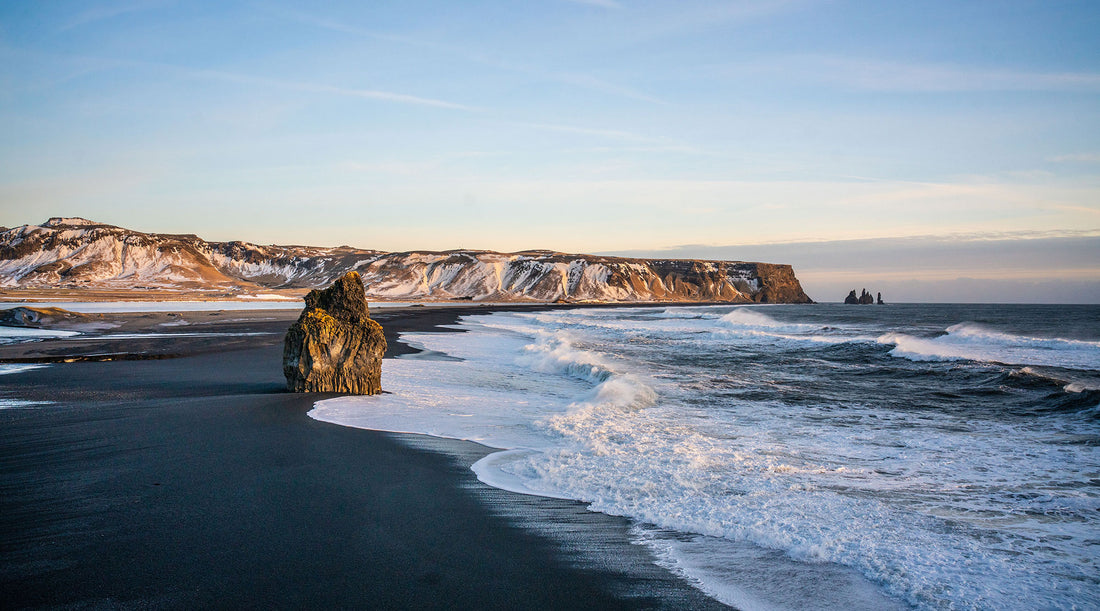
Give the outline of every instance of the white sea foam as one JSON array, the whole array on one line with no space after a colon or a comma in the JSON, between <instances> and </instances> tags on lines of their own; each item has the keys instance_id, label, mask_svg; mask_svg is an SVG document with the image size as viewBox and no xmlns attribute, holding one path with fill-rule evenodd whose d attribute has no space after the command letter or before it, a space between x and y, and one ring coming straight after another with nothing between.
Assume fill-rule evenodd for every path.
<instances>
[{"instance_id":1,"label":"white sea foam","mask_svg":"<svg viewBox=\"0 0 1100 611\"><path fill-rule=\"evenodd\" d=\"M34 408L53 404L52 402L44 401L36 401L0 398L0 409L11 409Z\"/></svg>"},{"instance_id":2,"label":"white sea foam","mask_svg":"<svg viewBox=\"0 0 1100 611\"><path fill-rule=\"evenodd\" d=\"M259 294L246 294L238 295L238 299L269 301L301 301L301 299L297 297L266 293L261 293Z\"/></svg>"},{"instance_id":3,"label":"white sea foam","mask_svg":"<svg viewBox=\"0 0 1100 611\"><path fill-rule=\"evenodd\" d=\"M139 333L112 333L95 336L95 339L112 340L157 339L165 339L187 337L191 338L200 337L233 337L254 336L275 335L275 332L168 332L164 333L156 332L141 332Z\"/></svg>"},{"instance_id":4,"label":"white sea foam","mask_svg":"<svg viewBox=\"0 0 1100 611\"><path fill-rule=\"evenodd\" d=\"M680 307L668 308L660 312L657 316L661 318L672 319L703 320L713 320L718 318L722 315L715 313L716 306L704 306L702 307Z\"/></svg>"},{"instance_id":5,"label":"white sea foam","mask_svg":"<svg viewBox=\"0 0 1100 611\"><path fill-rule=\"evenodd\" d=\"M634 541L649 547L657 558L659 564L683 576L713 598L743 611L831 611L837 609L874 609L878 611L902 610L908 607L901 602L888 598L874 585L849 568L830 563L805 563L794 560L778 551L716 537L692 536L637 523L632 529ZM729 575L741 576L735 581L730 581Z\"/></svg>"},{"instance_id":6,"label":"white sea foam","mask_svg":"<svg viewBox=\"0 0 1100 611\"><path fill-rule=\"evenodd\" d=\"M401 359L385 362L384 385L392 394L320 401L310 416L353 426L475 440L507 451L492 454L475 465L479 480L515 492L582 500L598 511L625 516L681 535L641 537L668 564L720 600L752 608L799 608L818 600L822 607L884 608L883 592L921 608L986 608L1087 606L1098 601L1094 548L1080 543L1094 538L1100 499L1087 488L1052 488L1048 483L1100 476L1100 451L1093 445L1059 443L1083 434L1080 420L1053 421L1041 427L948 412L926 421L920 413L881 409L872 402L854 402L839 412L833 403L792 406L778 400L743 402L710 387L692 358L706 353L718 363L728 346L777 346L823 334L864 341L870 329L788 323L744 309L707 312L702 317L669 315L660 311L623 309L538 313L503 313L463 318L467 334L412 334L403 337L460 361ZM751 587L756 576L727 561L738 545L757 552L764 574L779 583L794 571L800 583L817 583L805 593L784 598L780 588ZM988 331L953 330L968 342L990 342ZM812 576L824 562L834 580ZM724 330L760 331L739 336L715 332L717 324Z\"/></svg>"},{"instance_id":7,"label":"white sea foam","mask_svg":"<svg viewBox=\"0 0 1100 611\"><path fill-rule=\"evenodd\" d=\"M517 450L507 450L491 453L473 464L472 469L480 481L490 486L515 493L556 498L572 499L571 496L558 495L543 489L534 489L529 486L530 480L514 474L515 468L510 464L526 460L533 454L537 454L537 450L519 449Z\"/></svg>"},{"instance_id":8,"label":"white sea foam","mask_svg":"<svg viewBox=\"0 0 1100 611\"><path fill-rule=\"evenodd\" d=\"M1044 366L1086 370L1100 370L1100 342L1053 338L1039 338L1000 332L970 323L960 323L947 328L945 334L935 337L921 337L903 333L886 333L876 339L881 344L895 345L891 355L917 361L969 360L1018 365Z\"/></svg>"},{"instance_id":9,"label":"white sea foam","mask_svg":"<svg viewBox=\"0 0 1100 611\"><path fill-rule=\"evenodd\" d=\"M9 375L43 368L49 366L45 364L31 364L16 363L12 364L0 364L0 375Z\"/></svg>"},{"instance_id":10,"label":"white sea foam","mask_svg":"<svg viewBox=\"0 0 1100 611\"><path fill-rule=\"evenodd\" d=\"M54 301L32 302L0 302L0 309L20 307L35 307L40 308L55 307L78 313L186 312L275 310L301 309L302 305L301 299L285 297L275 300L252 298L241 296L239 301L123 301L101 302L71 302ZM369 308L391 308L417 306L430 307L470 307L470 302L369 301ZM496 302L478 302L478 305L501 305Z\"/></svg>"},{"instance_id":11,"label":"white sea foam","mask_svg":"<svg viewBox=\"0 0 1100 611\"><path fill-rule=\"evenodd\" d=\"M520 363L526 364L536 371L544 373L562 373L597 384L607 380L613 373L611 366L607 362L607 358L591 352L580 350L573 346L568 334L560 332L555 334L541 334L537 341L522 348L525 354L518 359Z\"/></svg>"},{"instance_id":12,"label":"white sea foam","mask_svg":"<svg viewBox=\"0 0 1100 611\"><path fill-rule=\"evenodd\" d=\"M128 301L106 302L12 302L0 303L0 309L19 307L55 307L78 313L118 313L141 312L218 311L286 309L300 308L288 302L257 301Z\"/></svg>"},{"instance_id":13,"label":"white sea foam","mask_svg":"<svg viewBox=\"0 0 1100 611\"><path fill-rule=\"evenodd\" d=\"M52 330L32 328L0 326L0 344L7 344L58 338L70 337L79 335L77 331Z\"/></svg>"},{"instance_id":14,"label":"white sea foam","mask_svg":"<svg viewBox=\"0 0 1100 611\"><path fill-rule=\"evenodd\" d=\"M872 342L876 337L867 335L863 330L834 326L826 326L818 324L797 323L780 321L754 308L740 307L718 318L719 327L712 327L712 332L718 335L737 340L764 343L806 343L831 345L858 342Z\"/></svg>"},{"instance_id":15,"label":"white sea foam","mask_svg":"<svg viewBox=\"0 0 1100 611\"><path fill-rule=\"evenodd\" d=\"M821 327L814 325L791 323L782 323L763 313L749 308L737 308L718 319L723 323L732 327L739 327L773 329L779 329L797 331L813 330Z\"/></svg>"}]
</instances>

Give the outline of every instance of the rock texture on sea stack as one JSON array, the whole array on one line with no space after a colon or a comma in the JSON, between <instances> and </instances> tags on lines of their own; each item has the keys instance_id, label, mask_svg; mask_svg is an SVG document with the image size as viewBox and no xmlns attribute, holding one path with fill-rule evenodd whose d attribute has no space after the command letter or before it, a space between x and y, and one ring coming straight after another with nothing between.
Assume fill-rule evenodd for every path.
<instances>
[{"instance_id":1,"label":"rock texture on sea stack","mask_svg":"<svg viewBox=\"0 0 1100 611\"><path fill-rule=\"evenodd\" d=\"M285 340L283 366L289 390L295 392L327 392L353 394L375 394L380 392L381 360L387 346L382 327L370 318L363 283L358 273L353 271L339 278L327 289L310 291L305 298L306 306L296 323L289 328Z\"/></svg>"},{"instance_id":2,"label":"rock texture on sea stack","mask_svg":"<svg viewBox=\"0 0 1100 611\"><path fill-rule=\"evenodd\" d=\"M875 298L864 288L859 296L856 295L856 291L853 289L845 299L843 303L848 304L864 305L876 303ZM878 295L878 304L883 304L881 292Z\"/></svg>"}]
</instances>

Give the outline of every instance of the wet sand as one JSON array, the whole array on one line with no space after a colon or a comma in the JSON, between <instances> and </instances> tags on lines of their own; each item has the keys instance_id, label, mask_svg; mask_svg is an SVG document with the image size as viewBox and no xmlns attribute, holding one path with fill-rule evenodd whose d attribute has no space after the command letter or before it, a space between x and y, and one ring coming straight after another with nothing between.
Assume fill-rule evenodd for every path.
<instances>
[{"instance_id":1,"label":"wet sand","mask_svg":"<svg viewBox=\"0 0 1100 611\"><path fill-rule=\"evenodd\" d=\"M54 361L44 368L0 376L0 400L50 401L47 405L0 409L0 600L5 608L539 608L717 608L721 606L655 564L645 548L628 543L628 521L590 512L580 503L516 495L482 486L467 467L488 450L472 443L364 431L315 421L305 415L315 401L332 395L285 393L281 371L282 334L298 312L292 311L111 315L102 336L0 347L0 362ZM373 312L389 334L390 357L413 350L395 341L398 330L424 330L453 322L465 308L408 308ZM111 333L192 333L188 336L111 339Z\"/></svg>"}]
</instances>

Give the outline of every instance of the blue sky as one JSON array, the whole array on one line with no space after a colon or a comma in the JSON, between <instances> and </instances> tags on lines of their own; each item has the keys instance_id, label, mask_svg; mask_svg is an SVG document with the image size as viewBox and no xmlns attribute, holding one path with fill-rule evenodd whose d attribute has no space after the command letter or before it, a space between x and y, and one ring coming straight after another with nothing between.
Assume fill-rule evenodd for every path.
<instances>
[{"instance_id":1,"label":"blue sky","mask_svg":"<svg viewBox=\"0 0 1100 611\"><path fill-rule=\"evenodd\" d=\"M123 0L104 2L4 2L0 12L0 226L38 223L53 215L81 216L147 231L196 233L208 239L242 239L262 243L345 244L387 250L467 248L693 254L688 245L714 248L737 259L738 247L780 243L822 244L924 237L927 243L993 241L1011 251L1014 241L1041 239L1057 252L1061 240L1100 235L1100 2L846 2L842 1L670 2L531 0L520 2L187 2ZM962 257L955 277L1013 279L989 259ZM1074 266L1073 281L1096 294L1100 264L1082 271L1076 253L1049 273ZM896 261L899 273L920 265L912 253ZM841 264L858 277L864 254Z\"/></svg>"}]
</instances>

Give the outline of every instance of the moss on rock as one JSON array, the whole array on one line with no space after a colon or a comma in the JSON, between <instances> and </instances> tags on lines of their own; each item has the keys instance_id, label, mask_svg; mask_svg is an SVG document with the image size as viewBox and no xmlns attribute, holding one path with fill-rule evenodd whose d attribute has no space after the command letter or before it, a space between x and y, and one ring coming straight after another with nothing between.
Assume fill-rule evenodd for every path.
<instances>
[{"instance_id":1,"label":"moss on rock","mask_svg":"<svg viewBox=\"0 0 1100 611\"><path fill-rule=\"evenodd\" d=\"M327 392L353 394L375 394L381 392L381 361L386 349L386 342L381 325L370 318L363 285L359 274L353 271L346 274L325 290L313 290L305 298L306 306L299 318L289 329L285 338L283 364L288 389L294 392Z\"/></svg>"}]
</instances>

